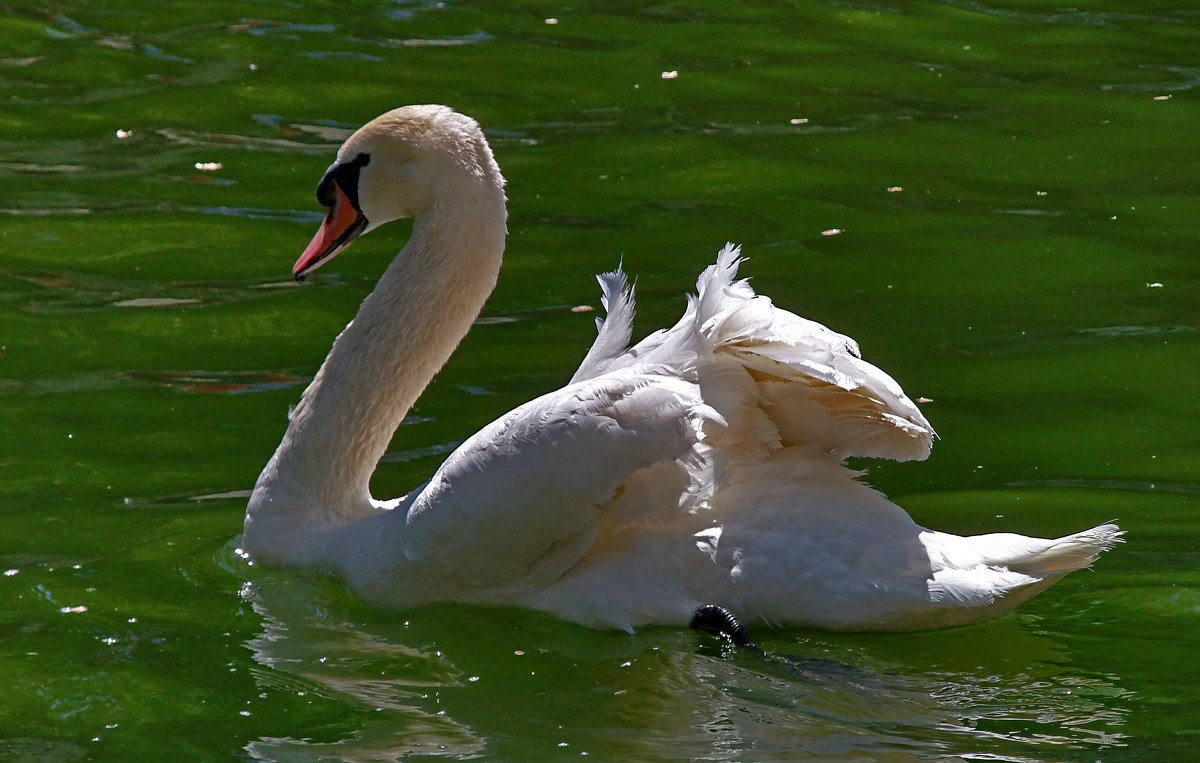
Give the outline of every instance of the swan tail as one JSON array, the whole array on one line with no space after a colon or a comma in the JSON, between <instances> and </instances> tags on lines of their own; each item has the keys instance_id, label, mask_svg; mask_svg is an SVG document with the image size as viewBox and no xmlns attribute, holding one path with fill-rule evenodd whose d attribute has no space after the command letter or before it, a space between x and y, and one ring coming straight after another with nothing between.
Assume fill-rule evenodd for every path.
<instances>
[{"instance_id":1,"label":"swan tail","mask_svg":"<svg viewBox=\"0 0 1200 763\"><path fill-rule=\"evenodd\" d=\"M934 571L928 583L929 600L935 606L915 611L903 621L903 628L918 629L969 624L1004 614L1072 572L1089 567L1100 555L1122 540L1123 531L1114 523L1107 523L1081 532L1055 539L1034 538L1005 533L976 536L964 538L931 532L923 533L922 541L931 552L931 557L939 557L947 565Z\"/></svg>"},{"instance_id":2,"label":"swan tail","mask_svg":"<svg viewBox=\"0 0 1200 763\"><path fill-rule=\"evenodd\" d=\"M1003 566L1010 570L1039 578L1056 578L1071 572L1090 567L1102 553L1109 550L1123 540L1124 532L1114 523L1107 523L1057 539L1047 540L1004 534L989 537L1009 539L1004 554L992 554L985 556L984 562L993 566Z\"/></svg>"}]
</instances>

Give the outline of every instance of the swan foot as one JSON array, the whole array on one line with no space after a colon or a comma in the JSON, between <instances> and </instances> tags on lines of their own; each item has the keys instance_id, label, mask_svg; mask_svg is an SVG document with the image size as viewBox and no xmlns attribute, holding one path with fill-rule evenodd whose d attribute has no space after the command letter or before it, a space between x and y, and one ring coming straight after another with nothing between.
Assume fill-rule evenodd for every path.
<instances>
[{"instance_id":1,"label":"swan foot","mask_svg":"<svg viewBox=\"0 0 1200 763\"><path fill-rule=\"evenodd\" d=\"M756 648L744 627L730 611L720 605L708 604L697 608L689 626L693 629L704 631L740 647Z\"/></svg>"}]
</instances>

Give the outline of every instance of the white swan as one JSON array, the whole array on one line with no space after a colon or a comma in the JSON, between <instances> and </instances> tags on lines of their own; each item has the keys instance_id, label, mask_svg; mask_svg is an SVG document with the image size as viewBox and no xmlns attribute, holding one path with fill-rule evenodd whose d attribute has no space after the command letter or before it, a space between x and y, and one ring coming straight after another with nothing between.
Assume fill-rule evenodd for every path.
<instances>
[{"instance_id":1,"label":"white swan","mask_svg":"<svg viewBox=\"0 0 1200 763\"><path fill-rule=\"evenodd\" d=\"M334 346L293 412L282 442L260 475L247 508L242 546L253 558L267 563L321 568L340 575L357 595L380 606L405 607L443 600L524 606L582 623L630 630L645 623L686 624L699 604L720 603L745 618L834 629L909 630L965 624L1001 615L1068 573L1087 566L1121 538L1117 525L1106 524L1052 541L1004 533L966 538L924 529L842 464L847 456L923 459L935 432L891 377L861 359L853 340L782 310L737 279L738 249L727 245L703 274L680 322L629 347L634 295L620 270L599 276L608 317L570 384L505 414L461 445L426 484L399 500L375 501L368 480L404 415L471 326L496 282L506 235L504 181L478 123L443 106L411 106L387 112L348 138L319 185L318 198L330 211L293 270L301 279L365 232L397 218L414 217L412 235Z\"/></svg>"}]
</instances>

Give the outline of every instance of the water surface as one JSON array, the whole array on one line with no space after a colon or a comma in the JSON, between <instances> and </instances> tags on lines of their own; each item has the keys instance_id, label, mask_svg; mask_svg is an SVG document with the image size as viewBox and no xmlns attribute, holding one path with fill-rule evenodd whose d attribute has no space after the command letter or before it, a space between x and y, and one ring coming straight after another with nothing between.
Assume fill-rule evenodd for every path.
<instances>
[{"instance_id":1,"label":"water surface","mask_svg":"<svg viewBox=\"0 0 1200 763\"><path fill-rule=\"evenodd\" d=\"M0 758L17 760L148 759L374 760L429 756L457 758L1162 760L1191 758L1197 733L1200 491L1197 482L1197 150L1200 14L1178 4L1123 1L1070 9L1046 1L543 4L267 2L137 5L107 2L7 5L0 16L0 593ZM925 524L950 531L1058 535L1119 517L1129 542L1002 620L966 629L898 636L756 631L776 661L730 651L696 633L654 628L631 635L587 630L537 613L446 605L399 613L370 610L324 577L250 567L235 554L246 492L282 433L288 408L406 233L402 225L369 236L299 289L288 269L320 220L314 186L347 131L386 109L409 102L445 102L481 119L509 181L511 239L500 284L477 326L401 428L373 484L377 496L399 495L428 477L450 447L502 412L567 380L589 344L598 296L591 275L622 262L638 283L640 335L676 318L695 277L727 239L743 243L754 285L781 305L849 334L923 406L942 438L925 464L863 463L873 481Z\"/></svg>"}]
</instances>

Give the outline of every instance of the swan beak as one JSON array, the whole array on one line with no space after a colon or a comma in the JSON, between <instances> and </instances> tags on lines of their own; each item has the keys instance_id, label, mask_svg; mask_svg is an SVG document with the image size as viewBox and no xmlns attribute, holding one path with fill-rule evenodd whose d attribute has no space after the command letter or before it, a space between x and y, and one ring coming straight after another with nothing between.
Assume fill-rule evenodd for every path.
<instances>
[{"instance_id":1,"label":"swan beak","mask_svg":"<svg viewBox=\"0 0 1200 763\"><path fill-rule=\"evenodd\" d=\"M337 255L365 230L367 223L365 216L349 198L337 183L333 183L334 195L334 202L316 234L293 266L293 274L297 281L303 282L308 275L322 264Z\"/></svg>"}]
</instances>

